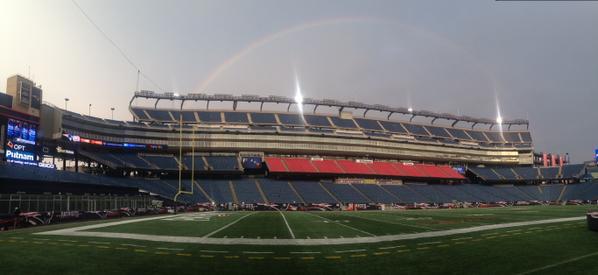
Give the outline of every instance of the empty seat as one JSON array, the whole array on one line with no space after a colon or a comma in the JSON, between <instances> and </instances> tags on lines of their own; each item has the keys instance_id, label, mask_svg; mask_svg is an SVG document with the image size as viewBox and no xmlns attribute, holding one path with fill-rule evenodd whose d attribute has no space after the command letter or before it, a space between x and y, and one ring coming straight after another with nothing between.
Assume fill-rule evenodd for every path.
<instances>
[{"instance_id":1,"label":"empty seat","mask_svg":"<svg viewBox=\"0 0 598 275\"><path fill-rule=\"evenodd\" d=\"M404 123L403 124L403 125L408 131L414 135L429 136L429 133L427 132L423 126L419 125Z\"/></svg>"},{"instance_id":2,"label":"empty seat","mask_svg":"<svg viewBox=\"0 0 598 275\"><path fill-rule=\"evenodd\" d=\"M474 140L483 142L487 142L488 140L484 134L484 133L477 131L471 131L467 130L466 133L474 139Z\"/></svg>"},{"instance_id":3,"label":"empty seat","mask_svg":"<svg viewBox=\"0 0 598 275\"><path fill-rule=\"evenodd\" d=\"M297 114L277 114L278 117L281 124L288 125L298 125L302 126L305 125L305 121L303 119L301 115Z\"/></svg>"},{"instance_id":4,"label":"empty seat","mask_svg":"<svg viewBox=\"0 0 598 275\"><path fill-rule=\"evenodd\" d=\"M332 126L326 116L314 115L304 115L304 118L307 123L308 124L313 126L330 127Z\"/></svg>"},{"instance_id":5,"label":"empty seat","mask_svg":"<svg viewBox=\"0 0 598 275\"><path fill-rule=\"evenodd\" d=\"M243 112L224 112L225 121L229 123L238 123L245 124L249 123L247 113Z\"/></svg>"},{"instance_id":6,"label":"empty seat","mask_svg":"<svg viewBox=\"0 0 598 275\"><path fill-rule=\"evenodd\" d=\"M237 157L233 156L205 156L207 163L210 166L213 171L238 171L241 169L240 168Z\"/></svg>"},{"instance_id":7,"label":"empty seat","mask_svg":"<svg viewBox=\"0 0 598 275\"><path fill-rule=\"evenodd\" d=\"M204 123L222 123L221 113L220 112L202 111L198 111L197 114L199 118L200 121Z\"/></svg>"},{"instance_id":8,"label":"empty seat","mask_svg":"<svg viewBox=\"0 0 598 275\"><path fill-rule=\"evenodd\" d=\"M255 124L278 124L278 123L274 114L270 113L249 113L251 117L251 121Z\"/></svg>"},{"instance_id":9,"label":"empty seat","mask_svg":"<svg viewBox=\"0 0 598 275\"><path fill-rule=\"evenodd\" d=\"M147 109L146 111L150 116L153 120L162 121L173 121L173 119L170 115L168 111L163 110Z\"/></svg>"},{"instance_id":10,"label":"empty seat","mask_svg":"<svg viewBox=\"0 0 598 275\"><path fill-rule=\"evenodd\" d=\"M454 137L458 139L467 140L471 140L471 137L468 136L464 130L459 129L447 128L446 130Z\"/></svg>"},{"instance_id":11,"label":"empty seat","mask_svg":"<svg viewBox=\"0 0 598 275\"><path fill-rule=\"evenodd\" d=\"M314 167L321 173L334 174L344 174L345 172L337 163L335 160L312 160L311 162Z\"/></svg>"},{"instance_id":12,"label":"empty seat","mask_svg":"<svg viewBox=\"0 0 598 275\"><path fill-rule=\"evenodd\" d=\"M278 181L267 179L260 179L259 183L265 195L269 202L274 203L291 203L300 202L301 200L290 187L288 181Z\"/></svg>"},{"instance_id":13,"label":"empty seat","mask_svg":"<svg viewBox=\"0 0 598 275\"><path fill-rule=\"evenodd\" d=\"M303 199L307 203L336 203L335 199L328 194L322 187L318 182L294 181L291 183L297 192Z\"/></svg>"},{"instance_id":14,"label":"empty seat","mask_svg":"<svg viewBox=\"0 0 598 275\"><path fill-rule=\"evenodd\" d=\"M364 163L360 163L352 160L336 160L337 163L342 169L344 171L348 174L363 175L372 175L377 173L371 169L368 165Z\"/></svg>"},{"instance_id":15,"label":"empty seat","mask_svg":"<svg viewBox=\"0 0 598 275\"><path fill-rule=\"evenodd\" d=\"M169 170L177 170L179 169L179 165L174 156L170 155L143 155L142 158L146 160L152 164L153 165L160 169Z\"/></svg>"},{"instance_id":16,"label":"empty seat","mask_svg":"<svg viewBox=\"0 0 598 275\"><path fill-rule=\"evenodd\" d=\"M434 126L425 126L426 129L434 136L438 137L449 138L451 137L445 129L445 128L438 127Z\"/></svg>"},{"instance_id":17,"label":"empty seat","mask_svg":"<svg viewBox=\"0 0 598 275\"><path fill-rule=\"evenodd\" d=\"M270 172L288 172L288 169L287 169L285 164L281 158L273 157L265 157L264 160Z\"/></svg>"},{"instance_id":18,"label":"empty seat","mask_svg":"<svg viewBox=\"0 0 598 275\"><path fill-rule=\"evenodd\" d=\"M359 126L360 127L364 129L371 130L383 131L384 130L378 122L379 121L368 119L358 118L354 118L354 120Z\"/></svg>"},{"instance_id":19,"label":"empty seat","mask_svg":"<svg viewBox=\"0 0 598 275\"><path fill-rule=\"evenodd\" d=\"M400 134L407 134L407 130L399 123L387 121L380 121L380 123L387 131Z\"/></svg>"},{"instance_id":20,"label":"empty seat","mask_svg":"<svg viewBox=\"0 0 598 275\"><path fill-rule=\"evenodd\" d=\"M239 203L247 203L251 204L256 203L264 203L263 199L260 194L257 188L255 180L246 179L248 180L240 180L232 181L234 189L238 199Z\"/></svg>"},{"instance_id":21,"label":"empty seat","mask_svg":"<svg viewBox=\"0 0 598 275\"><path fill-rule=\"evenodd\" d=\"M345 119L338 117L330 117L330 119L335 126L341 128L345 128L354 129L358 127L352 119Z\"/></svg>"},{"instance_id":22,"label":"empty seat","mask_svg":"<svg viewBox=\"0 0 598 275\"><path fill-rule=\"evenodd\" d=\"M311 164L310 160L301 158L285 158L287 159L283 159L283 161L288 169L289 172L296 173L318 173L318 170Z\"/></svg>"}]
</instances>

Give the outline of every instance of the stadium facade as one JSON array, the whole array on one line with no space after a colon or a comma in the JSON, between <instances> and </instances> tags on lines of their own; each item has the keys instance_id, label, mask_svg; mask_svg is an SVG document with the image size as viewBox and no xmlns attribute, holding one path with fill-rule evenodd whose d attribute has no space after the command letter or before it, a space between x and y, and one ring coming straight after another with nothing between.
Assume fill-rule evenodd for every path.
<instances>
[{"instance_id":1,"label":"stadium facade","mask_svg":"<svg viewBox=\"0 0 598 275\"><path fill-rule=\"evenodd\" d=\"M495 120L378 105L305 98L302 102L304 113L292 112L296 100L280 96L224 95L157 93L149 91L135 92L129 104L132 121L121 121L80 114L48 104L40 104L42 92L34 83L20 76L10 78L7 90L1 109L5 163L0 168L0 192L6 196L30 194L70 194L76 196L108 195L115 197L113 207L147 206L151 199L189 203L210 203L214 205L297 204L305 205L323 203L341 206L348 204L411 204L415 203L549 201L576 199L598 199L586 188L594 188L593 184L578 184L567 189L564 185L583 181L586 167L582 165L567 165L561 160L551 160L552 167L534 167L535 153L527 119L504 120L499 124ZM161 108L159 102L170 101L175 108ZM214 102L230 107L211 109ZM188 107L196 102L203 103L204 108ZM150 107L138 105L137 101L151 102ZM286 110L273 110L272 106L285 106ZM89 204L85 209L99 209Z\"/></svg>"}]
</instances>

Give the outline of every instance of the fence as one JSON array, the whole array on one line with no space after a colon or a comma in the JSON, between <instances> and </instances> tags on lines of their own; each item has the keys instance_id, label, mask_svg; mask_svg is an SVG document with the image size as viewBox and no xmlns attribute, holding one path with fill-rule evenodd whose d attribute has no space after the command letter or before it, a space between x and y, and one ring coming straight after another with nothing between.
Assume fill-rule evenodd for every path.
<instances>
[{"instance_id":1,"label":"fence","mask_svg":"<svg viewBox=\"0 0 598 275\"><path fill-rule=\"evenodd\" d=\"M57 212L70 211L93 211L110 210L128 207L133 209L144 208L148 208L153 205L154 201L150 196L126 196L104 195L63 195L41 194L0 194L0 213L12 213L17 206L23 212L40 212L53 211Z\"/></svg>"}]
</instances>

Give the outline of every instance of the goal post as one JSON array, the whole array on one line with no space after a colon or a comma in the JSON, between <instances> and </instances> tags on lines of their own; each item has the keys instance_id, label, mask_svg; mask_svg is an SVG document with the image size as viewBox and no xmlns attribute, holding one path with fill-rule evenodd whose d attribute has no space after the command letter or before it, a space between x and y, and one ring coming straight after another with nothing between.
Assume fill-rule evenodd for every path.
<instances>
[{"instance_id":1,"label":"goal post","mask_svg":"<svg viewBox=\"0 0 598 275\"><path fill-rule=\"evenodd\" d=\"M191 186L190 191L183 188L182 169L183 171L183 127L182 108L179 113L179 123L180 121L179 130L179 158L178 165L179 169L178 182L178 189L173 199L175 203L176 203L179 196L183 194L192 195L194 194L194 184L195 162L195 127L192 127L191 146L192 150L191 157L191 165L192 163L191 172Z\"/></svg>"}]
</instances>

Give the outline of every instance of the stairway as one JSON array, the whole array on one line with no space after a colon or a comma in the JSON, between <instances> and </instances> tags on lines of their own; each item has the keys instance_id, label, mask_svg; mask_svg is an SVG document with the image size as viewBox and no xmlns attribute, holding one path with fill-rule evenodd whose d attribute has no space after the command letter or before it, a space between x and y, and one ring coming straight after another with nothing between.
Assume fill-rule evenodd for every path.
<instances>
[{"instance_id":1,"label":"stairway","mask_svg":"<svg viewBox=\"0 0 598 275\"><path fill-rule=\"evenodd\" d=\"M197 181L194 181L194 184L197 190L198 190L207 198L213 203L215 203L215 200L209 196L207 192L201 187Z\"/></svg>"},{"instance_id":2,"label":"stairway","mask_svg":"<svg viewBox=\"0 0 598 275\"><path fill-rule=\"evenodd\" d=\"M262 189L260 184L258 180L255 180L255 184L259 193L261 197L264 202L264 203L268 204L269 202L269 201L266 196Z\"/></svg>"},{"instance_id":3,"label":"stairway","mask_svg":"<svg viewBox=\"0 0 598 275\"><path fill-rule=\"evenodd\" d=\"M304 205L306 203L304 199L295 188L289 180L287 183L288 184L290 188L300 200Z\"/></svg>"},{"instance_id":4,"label":"stairway","mask_svg":"<svg viewBox=\"0 0 598 275\"><path fill-rule=\"evenodd\" d=\"M363 197L367 199L370 202L374 202L374 200L373 200L365 194L362 192L357 188L351 184L349 184L352 188L353 189Z\"/></svg>"},{"instance_id":5,"label":"stairway","mask_svg":"<svg viewBox=\"0 0 598 275\"><path fill-rule=\"evenodd\" d=\"M318 182L318 183L322 189L334 199L337 203L342 204L342 202L327 189L325 188L321 182Z\"/></svg>"},{"instance_id":6,"label":"stairway","mask_svg":"<svg viewBox=\"0 0 598 275\"><path fill-rule=\"evenodd\" d=\"M236 194L236 192L232 183L232 181L229 181L229 186L233 200L234 203L238 205L240 204L238 198Z\"/></svg>"}]
</instances>

